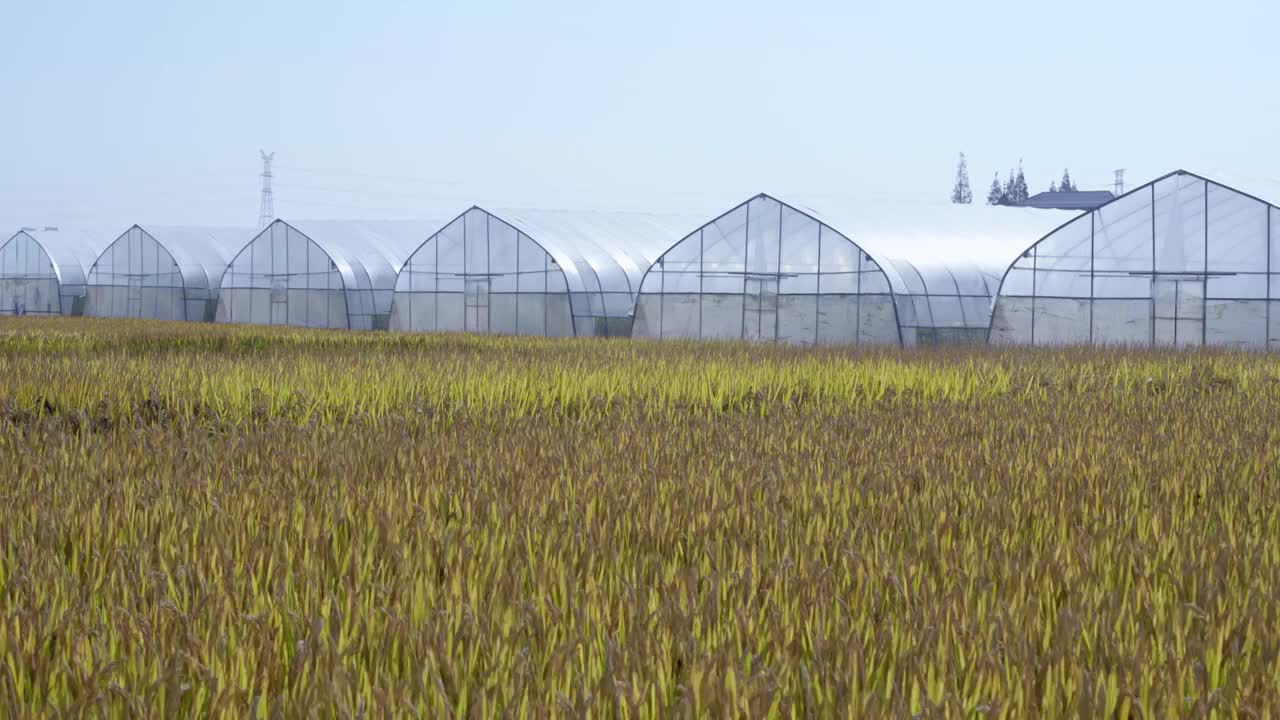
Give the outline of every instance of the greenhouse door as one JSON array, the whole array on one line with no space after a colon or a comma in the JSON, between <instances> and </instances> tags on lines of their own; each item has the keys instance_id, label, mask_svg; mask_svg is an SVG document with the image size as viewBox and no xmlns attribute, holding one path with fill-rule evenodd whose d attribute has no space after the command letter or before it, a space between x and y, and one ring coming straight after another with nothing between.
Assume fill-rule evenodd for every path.
<instances>
[{"instance_id":1,"label":"greenhouse door","mask_svg":"<svg viewBox=\"0 0 1280 720\"><path fill-rule=\"evenodd\" d=\"M468 278L465 282L465 322L464 329L468 331L489 332L489 318L490 284L489 278L483 278Z\"/></svg>"},{"instance_id":2,"label":"greenhouse door","mask_svg":"<svg viewBox=\"0 0 1280 720\"><path fill-rule=\"evenodd\" d=\"M287 280L274 278L270 298L270 325L284 325L288 323L288 302Z\"/></svg>"},{"instance_id":3,"label":"greenhouse door","mask_svg":"<svg viewBox=\"0 0 1280 720\"><path fill-rule=\"evenodd\" d=\"M27 311L26 294L26 286L23 280L12 281L11 286L16 286L11 298L11 302L8 309L16 316L21 316Z\"/></svg>"},{"instance_id":4,"label":"greenhouse door","mask_svg":"<svg viewBox=\"0 0 1280 720\"><path fill-rule=\"evenodd\" d=\"M1153 310L1153 339L1155 345L1199 345L1203 343L1204 323L1204 279L1190 276L1154 277L1152 288Z\"/></svg>"},{"instance_id":5,"label":"greenhouse door","mask_svg":"<svg viewBox=\"0 0 1280 720\"><path fill-rule=\"evenodd\" d=\"M128 277L127 308L126 313L127 317L136 318L142 317L142 277Z\"/></svg>"},{"instance_id":6,"label":"greenhouse door","mask_svg":"<svg viewBox=\"0 0 1280 720\"><path fill-rule=\"evenodd\" d=\"M748 340L763 341L776 341L779 281L777 277L752 277L748 276L746 280L746 292L744 308L744 320L743 337Z\"/></svg>"}]
</instances>

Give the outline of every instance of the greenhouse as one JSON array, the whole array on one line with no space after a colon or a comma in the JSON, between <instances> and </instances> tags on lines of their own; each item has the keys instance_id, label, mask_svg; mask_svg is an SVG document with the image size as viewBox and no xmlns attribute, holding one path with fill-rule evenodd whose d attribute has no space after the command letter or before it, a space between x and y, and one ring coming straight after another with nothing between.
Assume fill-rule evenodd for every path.
<instances>
[{"instance_id":1,"label":"greenhouse","mask_svg":"<svg viewBox=\"0 0 1280 720\"><path fill-rule=\"evenodd\" d=\"M929 344L986 341L993 296L1003 269L1024 247L1027 234L1044 233L1073 215L1062 211L964 205L895 203L829 196L790 204L762 193L694 231L666 251L644 277L635 309L635 338L738 339L799 344Z\"/></svg>"},{"instance_id":2,"label":"greenhouse","mask_svg":"<svg viewBox=\"0 0 1280 720\"><path fill-rule=\"evenodd\" d=\"M1070 344L1270 348L1280 337L1280 209L1257 196L1185 171L1176 171L1127 193L1041 237L1008 267L995 302L991 333L992 343L1043 345Z\"/></svg>"},{"instance_id":3,"label":"greenhouse","mask_svg":"<svg viewBox=\"0 0 1280 720\"><path fill-rule=\"evenodd\" d=\"M292 224L277 219L244 246L229 264L223 276L215 316L218 322L248 323L326 328L385 329L397 274L404 259L441 224L433 221L381 222L317 221Z\"/></svg>"},{"instance_id":4,"label":"greenhouse","mask_svg":"<svg viewBox=\"0 0 1280 720\"><path fill-rule=\"evenodd\" d=\"M437 232L412 254L398 277L392 310L391 329L421 331L452 331L545 336L629 336L636 289L645 270L672 241L698 223L691 217L647 213L527 210L489 210L473 207Z\"/></svg>"},{"instance_id":5,"label":"greenhouse","mask_svg":"<svg viewBox=\"0 0 1280 720\"><path fill-rule=\"evenodd\" d=\"M111 239L108 233L47 227L42 230L28 228L21 230L0 246L0 315L82 315L85 288L85 272Z\"/></svg>"},{"instance_id":6,"label":"greenhouse","mask_svg":"<svg viewBox=\"0 0 1280 720\"><path fill-rule=\"evenodd\" d=\"M200 321L212 321L222 277L229 261L254 233L251 229L234 229L155 227L145 228L135 225L109 245L88 272L85 314L91 316Z\"/></svg>"}]
</instances>

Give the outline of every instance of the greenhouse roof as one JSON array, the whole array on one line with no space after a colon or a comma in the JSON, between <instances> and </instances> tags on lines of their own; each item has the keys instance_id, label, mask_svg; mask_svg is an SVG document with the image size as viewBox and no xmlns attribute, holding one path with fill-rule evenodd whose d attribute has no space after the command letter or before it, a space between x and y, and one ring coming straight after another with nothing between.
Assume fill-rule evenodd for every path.
<instances>
[{"instance_id":1,"label":"greenhouse roof","mask_svg":"<svg viewBox=\"0 0 1280 720\"><path fill-rule=\"evenodd\" d=\"M888 276L896 292L913 292L895 269L906 264L926 274L933 269L970 269L998 278L1011 263L1042 237L1080 214L1068 211L1015 207L937 203L892 202L828 195L812 197L794 197L782 200L796 209L809 214L845 236L874 258Z\"/></svg>"},{"instance_id":2,"label":"greenhouse roof","mask_svg":"<svg viewBox=\"0 0 1280 720\"><path fill-rule=\"evenodd\" d=\"M1201 178L1248 195L1274 206L1280 207L1280 178L1256 177L1237 177L1222 173L1203 175L1184 170L1177 170L1174 174L1183 174Z\"/></svg>"},{"instance_id":3,"label":"greenhouse roof","mask_svg":"<svg viewBox=\"0 0 1280 720\"><path fill-rule=\"evenodd\" d=\"M137 228L152 237L170 253L183 276L184 281L188 286L207 287L217 287L223 273L230 261L258 232L251 228L223 228L135 225L129 229ZM128 235L127 231L117 241Z\"/></svg>"},{"instance_id":4,"label":"greenhouse roof","mask_svg":"<svg viewBox=\"0 0 1280 720\"><path fill-rule=\"evenodd\" d=\"M252 228L224 228L138 225L138 227L165 246L179 264L206 265L226 264L259 232Z\"/></svg>"},{"instance_id":5,"label":"greenhouse roof","mask_svg":"<svg viewBox=\"0 0 1280 720\"><path fill-rule=\"evenodd\" d=\"M706 220L692 214L671 214L647 212L586 211L480 208L518 229L541 246L568 275L585 273L589 269L600 276L606 290L637 292L644 273L668 249ZM567 277L572 287L577 284L573 278Z\"/></svg>"},{"instance_id":6,"label":"greenhouse roof","mask_svg":"<svg viewBox=\"0 0 1280 720\"><path fill-rule=\"evenodd\" d=\"M345 276L349 274L353 265L361 266L368 274L373 287L393 287L399 269L412 252L448 220L428 219L405 221L352 221L348 220L292 221L276 220L285 223L308 237L325 252ZM256 239L260 233L249 239Z\"/></svg>"},{"instance_id":7,"label":"greenhouse roof","mask_svg":"<svg viewBox=\"0 0 1280 720\"><path fill-rule=\"evenodd\" d=\"M8 239L6 243L25 235L41 246L52 263L59 282L70 286L83 285L88 269L105 248L115 239L116 233L94 228L24 228Z\"/></svg>"},{"instance_id":8,"label":"greenhouse roof","mask_svg":"<svg viewBox=\"0 0 1280 720\"><path fill-rule=\"evenodd\" d=\"M1080 214L1068 211L1013 207L940 203L891 203L821 196L780 198L794 207L810 214L843 234L874 257L902 259L917 264L970 263L1005 267L1041 237Z\"/></svg>"}]
</instances>

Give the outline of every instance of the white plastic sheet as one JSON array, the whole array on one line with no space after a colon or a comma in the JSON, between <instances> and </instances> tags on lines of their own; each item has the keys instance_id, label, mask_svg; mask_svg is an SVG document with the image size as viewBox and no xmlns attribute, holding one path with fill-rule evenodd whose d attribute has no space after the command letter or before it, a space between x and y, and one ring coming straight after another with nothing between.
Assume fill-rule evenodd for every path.
<instances>
[{"instance_id":1,"label":"white plastic sheet","mask_svg":"<svg viewBox=\"0 0 1280 720\"><path fill-rule=\"evenodd\" d=\"M626 212L472 208L429 237L408 259L397 280L390 325L395 330L424 331L459 331L548 336L629 336L635 294L645 270L669 244L698 223L693 215Z\"/></svg>"},{"instance_id":2,"label":"white plastic sheet","mask_svg":"<svg viewBox=\"0 0 1280 720\"><path fill-rule=\"evenodd\" d=\"M385 328L397 274L413 248L439 227L440 221L304 221L292 223L277 219L242 248L229 264L223 276L216 311L216 321L331 328L370 329Z\"/></svg>"},{"instance_id":3,"label":"white plastic sheet","mask_svg":"<svg viewBox=\"0 0 1280 720\"><path fill-rule=\"evenodd\" d=\"M67 315L75 314L85 293L86 271L114 236L99 230L63 228L19 231L0 247L0 314Z\"/></svg>"},{"instance_id":4,"label":"white plastic sheet","mask_svg":"<svg viewBox=\"0 0 1280 720\"><path fill-rule=\"evenodd\" d=\"M1276 198L1253 195L1203 176L1180 170L1147 183L1034 242L1007 271L996 300L991 335L993 343L1047 345L1076 344L1166 346L1220 346L1268 350L1277 340L1275 315L1280 298L1277 270Z\"/></svg>"},{"instance_id":5,"label":"white plastic sheet","mask_svg":"<svg viewBox=\"0 0 1280 720\"><path fill-rule=\"evenodd\" d=\"M248 228L196 228L134 225L106 248L88 272L85 315L199 321L211 320L223 274L230 260L257 232Z\"/></svg>"},{"instance_id":6,"label":"white plastic sheet","mask_svg":"<svg viewBox=\"0 0 1280 720\"><path fill-rule=\"evenodd\" d=\"M1074 216L1069 212L1036 209L888 202L834 195L784 201L762 193L699 228L666 251L645 277L636 308L636 337L734 338L807 344L902 344L985 341L992 301L1002 269L1025 248L1027 237L1037 237Z\"/></svg>"}]
</instances>

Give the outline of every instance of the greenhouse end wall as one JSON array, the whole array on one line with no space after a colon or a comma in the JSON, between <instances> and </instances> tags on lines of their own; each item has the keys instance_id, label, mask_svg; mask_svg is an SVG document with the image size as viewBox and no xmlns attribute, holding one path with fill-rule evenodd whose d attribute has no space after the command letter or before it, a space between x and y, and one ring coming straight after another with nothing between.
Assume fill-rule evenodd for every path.
<instances>
[{"instance_id":1,"label":"greenhouse end wall","mask_svg":"<svg viewBox=\"0 0 1280 720\"><path fill-rule=\"evenodd\" d=\"M703 220L695 216L667 213L573 209L485 208L474 206L439 230L413 252L397 277L391 324L393 330L454 331L559 337L631 337L636 294L645 271L672 242Z\"/></svg>"},{"instance_id":2,"label":"greenhouse end wall","mask_svg":"<svg viewBox=\"0 0 1280 720\"><path fill-rule=\"evenodd\" d=\"M366 278L362 284L349 271L346 277L334 258L303 232L282 221L275 221L256 237L232 260L223 276L215 319L221 322L325 328L373 329L373 292Z\"/></svg>"},{"instance_id":3,"label":"greenhouse end wall","mask_svg":"<svg viewBox=\"0 0 1280 720\"><path fill-rule=\"evenodd\" d=\"M93 265L87 277L85 315L97 317L122 317L164 320L204 320L206 312L203 302L189 308L183 274L171 253L150 234L135 226L110 245Z\"/></svg>"},{"instance_id":4,"label":"greenhouse end wall","mask_svg":"<svg viewBox=\"0 0 1280 720\"><path fill-rule=\"evenodd\" d=\"M214 318L219 288L228 263L257 231L236 227L133 226L110 244L97 258L90 268L86 279L86 314L94 316L211 322Z\"/></svg>"},{"instance_id":5,"label":"greenhouse end wall","mask_svg":"<svg viewBox=\"0 0 1280 720\"><path fill-rule=\"evenodd\" d=\"M996 344L1166 346L1216 346L1268 350L1280 342L1280 214L1280 210L1262 200L1197 175L1181 171L1159 179L1070 222L1036 243L1009 268L1002 283L992 316L991 341Z\"/></svg>"},{"instance_id":6,"label":"greenhouse end wall","mask_svg":"<svg viewBox=\"0 0 1280 720\"><path fill-rule=\"evenodd\" d=\"M805 344L900 344L901 340L896 307L886 274L860 247L830 227L770 196L759 195L702 227L673 246L646 274L637 299L634 337L643 338L737 339Z\"/></svg>"},{"instance_id":7,"label":"greenhouse end wall","mask_svg":"<svg viewBox=\"0 0 1280 720\"><path fill-rule=\"evenodd\" d=\"M563 270L541 245L508 223L480 208L472 208L437 232L410 256L399 274L392 303L390 329L402 331L450 331L557 337L575 336L573 303ZM585 323L591 304L585 296L575 299L583 312Z\"/></svg>"},{"instance_id":8,"label":"greenhouse end wall","mask_svg":"<svg viewBox=\"0 0 1280 720\"><path fill-rule=\"evenodd\" d=\"M52 262L42 246L29 234L21 232L12 237L0 250L0 315L63 315L60 281Z\"/></svg>"},{"instance_id":9,"label":"greenhouse end wall","mask_svg":"<svg viewBox=\"0 0 1280 720\"><path fill-rule=\"evenodd\" d=\"M42 230L26 229L19 231L0 247L0 314L78 315L83 312L86 269L109 243L107 235L97 230L46 227Z\"/></svg>"}]
</instances>

